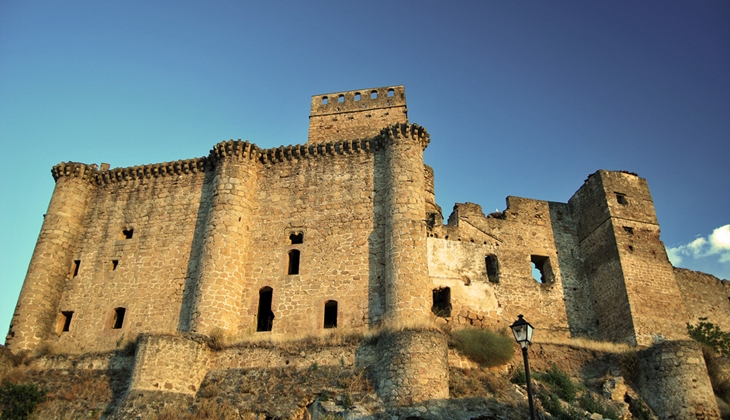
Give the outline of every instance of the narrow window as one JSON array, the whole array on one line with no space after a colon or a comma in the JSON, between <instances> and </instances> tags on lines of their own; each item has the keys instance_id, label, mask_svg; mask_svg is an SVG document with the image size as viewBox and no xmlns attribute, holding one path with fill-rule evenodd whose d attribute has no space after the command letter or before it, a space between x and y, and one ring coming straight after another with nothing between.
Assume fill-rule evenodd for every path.
<instances>
[{"instance_id":1,"label":"narrow window","mask_svg":"<svg viewBox=\"0 0 730 420\"><path fill-rule=\"evenodd\" d=\"M79 271L81 260L74 260L70 271L70 277L73 278L77 277L79 273Z\"/></svg>"},{"instance_id":2,"label":"narrow window","mask_svg":"<svg viewBox=\"0 0 730 420\"><path fill-rule=\"evenodd\" d=\"M634 233L634 229L632 227L624 226L623 227L624 231L630 235L633 235Z\"/></svg>"},{"instance_id":3,"label":"narrow window","mask_svg":"<svg viewBox=\"0 0 730 420\"><path fill-rule=\"evenodd\" d=\"M300 252L299 250L293 249L288 252L288 269L287 273L290 275L295 275L299 274Z\"/></svg>"},{"instance_id":4,"label":"narrow window","mask_svg":"<svg viewBox=\"0 0 730 420\"><path fill-rule=\"evenodd\" d=\"M114 314L113 318L112 327L114 329L121 329L123 325L126 311L126 308L120 307L114 309Z\"/></svg>"},{"instance_id":5,"label":"narrow window","mask_svg":"<svg viewBox=\"0 0 730 420\"><path fill-rule=\"evenodd\" d=\"M393 90L392 88L388 90L387 95L389 97L394 97L394 88Z\"/></svg>"},{"instance_id":6,"label":"narrow window","mask_svg":"<svg viewBox=\"0 0 730 420\"><path fill-rule=\"evenodd\" d=\"M337 310L338 306L337 301L330 300L325 303L324 314L324 328L337 328Z\"/></svg>"},{"instance_id":7,"label":"narrow window","mask_svg":"<svg viewBox=\"0 0 730 420\"><path fill-rule=\"evenodd\" d=\"M118 266L119 260L112 260L110 266L111 271L112 271L116 270Z\"/></svg>"},{"instance_id":8,"label":"narrow window","mask_svg":"<svg viewBox=\"0 0 730 420\"><path fill-rule=\"evenodd\" d=\"M345 96L341 94L340 96L339 94L338 101L339 103L343 103L345 99L344 97Z\"/></svg>"},{"instance_id":9,"label":"narrow window","mask_svg":"<svg viewBox=\"0 0 730 420\"><path fill-rule=\"evenodd\" d=\"M532 271L532 275L535 280L539 283L545 284L554 282L554 280L549 257L543 256L531 255Z\"/></svg>"},{"instance_id":10,"label":"narrow window","mask_svg":"<svg viewBox=\"0 0 730 420\"><path fill-rule=\"evenodd\" d=\"M358 91L356 94L355 92L354 99L356 101L360 101L361 97L361 95Z\"/></svg>"},{"instance_id":11,"label":"narrow window","mask_svg":"<svg viewBox=\"0 0 730 420\"><path fill-rule=\"evenodd\" d=\"M72 318L74 311L62 311L57 324L57 332L59 336L64 332L70 332L70 326Z\"/></svg>"},{"instance_id":12,"label":"narrow window","mask_svg":"<svg viewBox=\"0 0 730 420\"><path fill-rule=\"evenodd\" d=\"M322 97L322 101L321 104L328 104L328 97L324 96L326 97Z\"/></svg>"},{"instance_id":13,"label":"narrow window","mask_svg":"<svg viewBox=\"0 0 730 420\"><path fill-rule=\"evenodd\" d=\"M432 311L436 316L444 318L452 316L451 315L452 306L450 302L450 287L441 287L433 290L433 302Z\"/></svg>"},{"instance_id":14,"label":"narrow window","mask_svg":"<svg viewBox=\"0 0 730 420\"><path fill-rule=\"evenodd\" d=\"M623 205L627 205L628 203L627 199L625 194L621 193L615 193L616 199L619 204Z\"/></svg>"},{"instance_id":15,"label":"narrow window","mask_svg":"<svg viewBox=\"0 0 730 420\"><path fill-rule=\"evenodd\" d=\"M303 233L301 232L294 232L296 233L291 233L289 237L290 241L290 244L302 244L303 242Z\"/></svg>"},{"instance_id":16,"label":"narrow window","mask_svg":"<svg viewBox=\"0 0 730 420\"><path fill-rule=\"evenodd\" d=\"M121 235L120 239L126 239L124 240L132 239L134 231L133 227L129 229L123 229Z\"/></svg>"},{"instance_id":17,"label":"narrow window","mask_svg":"<svg viewBox=\"0 0 730 420\"><path fill-rule=\"evenodd\" d=\"M499 283L498 272L498 263L496 255L486 255L485 258L485 262L487 274L489 282L495 283Z\"/></svg>"},{"instance_id":18,"label":"narrow window","mask_svg":"<svg viewBox=\"0 0 730 420\"><path fill-rule=\"evenodd\" d=\"M372 99L376 99L378 96L378 94L376 90L373 90L370 95L371 100Z\"/></svg>"},{"instance_id":19,"label":"narrow window","mask_svg":"<svg viewBox=\"0 0 730 420\"><path fill-rule=\"evenodd\" d=\"M273 289L269 287L264 287L259 292L258 318L257 325L257 331L271 331L273 326L274 314L271 309L272 301Z\"/></svg>"}]
</instances>

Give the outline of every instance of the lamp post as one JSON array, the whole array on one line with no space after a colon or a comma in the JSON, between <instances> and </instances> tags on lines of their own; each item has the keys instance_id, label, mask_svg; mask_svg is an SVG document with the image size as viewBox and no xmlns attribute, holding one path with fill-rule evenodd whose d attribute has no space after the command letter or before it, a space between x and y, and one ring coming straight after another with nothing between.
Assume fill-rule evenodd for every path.
<instances>
[{"instance_id":1,"label":"lamp post","mask_svg":"<svg viewBox=\"0 0 730 420\"><path fill-rule=\"evenodd\" d=\"M523 319L523 315L520 314L515 322L510 326L517 342L519 343L522 349L525 368L526 381L530 414L531 420L535 420L533 401L532 395L530 374L527 349L530 344L531 344L533 331L534 330L533 326Z\"/></svg>"}]
</instances>

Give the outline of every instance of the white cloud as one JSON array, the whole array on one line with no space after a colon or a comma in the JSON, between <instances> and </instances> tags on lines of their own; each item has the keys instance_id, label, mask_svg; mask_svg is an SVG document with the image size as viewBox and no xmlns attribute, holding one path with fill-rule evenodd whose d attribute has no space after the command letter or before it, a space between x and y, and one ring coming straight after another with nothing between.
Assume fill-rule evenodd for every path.
<instances>
[{"instance_id":1,"label":"white cloud","mask_svg":"<svg viewBox=\"0 0 730 420\"><path fill-rule=\"evenodd\" d=\"M698 237L689 243L680 245L675 247L667 248L667 253L669 258L673 265L678 265L687 258L695 260L707 258L717 259L718 263L730 263L730 224L714 229L712 233L706 237Z\"/></svg>"}]
</instances>

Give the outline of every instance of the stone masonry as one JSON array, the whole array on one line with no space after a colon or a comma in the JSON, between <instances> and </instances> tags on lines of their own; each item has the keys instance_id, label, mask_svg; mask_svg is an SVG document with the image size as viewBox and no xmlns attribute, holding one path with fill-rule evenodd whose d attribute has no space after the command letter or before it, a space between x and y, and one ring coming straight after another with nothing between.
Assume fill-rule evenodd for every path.
<instances>
[{"instance_id":1,"label":"stone masonry","mask_svg":"<svg viewBox=\"0 0 730 420\"><path fill-rule=\"evenodd\" d=\"M408 121L404 86L388 86L312 96L308 142L264 150L249 141L231 140L216 144L206 157L124 168L64 162L51 169L56 184L5 343L12 351L33 350L47 344L82 352L105 351L141 336L135 363L134 389L192 394L212 362L194 337L217 335L239 338L255 335L288 338L333 328L344 331L362 331L383 326L443 324L503 329L523 313L545 338L584 337L625 343L676 356L672 342L685 343L688 323L706 317L726 329L730 328L730 289L725 282L702 273L673 268L667 258L647 182L633 173L601 170L591 174L566 204L509 196L505 210L485 215L477 203L457 203L446 221L435 199L433 169L424 164L424 152L432 139L424 128ZM379 392L392 406L448 398L447 342L437 332L404 333L378 345ZM686 412L713 412L692 405L706 404L700 392L685 397ZM644 358L646 367L665 356L648 355ZM701 368L676 378L703 376ZM662 386L667 380L647 375ZM682 354L694 353L678 343ZM685 410L668 406L667 413ZM679 373L683 359L675 358ZM166 379L164 366L172 366Z\"/></svg>"}]
</instances>

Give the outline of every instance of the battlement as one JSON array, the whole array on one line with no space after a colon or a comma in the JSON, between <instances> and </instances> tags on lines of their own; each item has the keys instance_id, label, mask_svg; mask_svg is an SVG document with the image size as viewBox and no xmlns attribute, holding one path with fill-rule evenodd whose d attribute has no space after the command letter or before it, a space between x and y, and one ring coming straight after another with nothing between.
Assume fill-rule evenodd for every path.
<instances>
[{"instance_id":1,"label":"battlement","mask_svg":"<svg viewBox=\"0 0 730 420\"><path fill-rule=\"evenodd\" d=\"M311 106L308 143L325 143L330 141L345 140L371 137L377 135L382 127L388 126L398 123L408 123L404 85L354 90L323 94L313 96Z\"/></svg>"},{"instance_id":2,"label":"battlement","mask_svg":"<svg viewBox=\"0 0 730 420\"><path fill-rule=\"evenodd\" d=\"M406 106L405 90L403 85L391 86L330 93L317 95L312 96L312 100L310 116L337 114L347 112L357 112L367 110L373 110L381 108L402 107Z\"/></svg>"}]
</instances>

